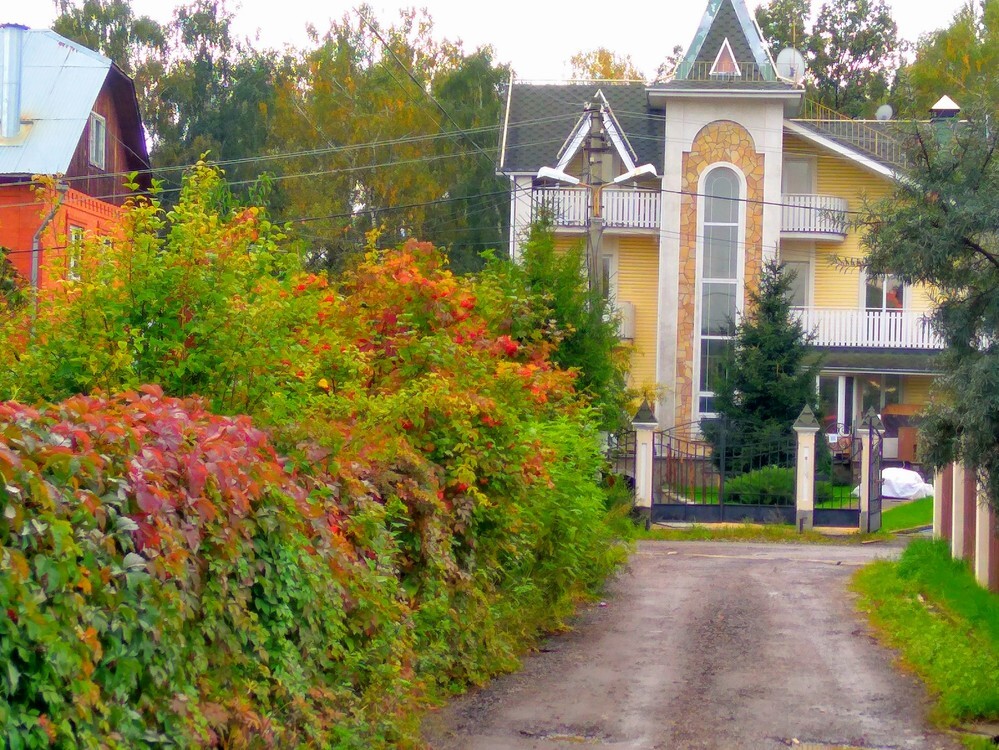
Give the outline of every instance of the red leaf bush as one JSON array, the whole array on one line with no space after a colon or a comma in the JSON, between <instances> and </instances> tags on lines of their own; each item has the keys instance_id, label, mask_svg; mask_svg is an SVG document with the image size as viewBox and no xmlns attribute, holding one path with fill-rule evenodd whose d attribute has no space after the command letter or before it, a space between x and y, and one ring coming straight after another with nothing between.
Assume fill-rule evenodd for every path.
<instances>
[{"instance_id":1,"label":"red leaf bush","mask_svg":"<svg viewBox=\"0 0 999 750\"><path fill-rule=\"evenodd\" d=\"M576 375L552 364L552 340L517 323L531 318L532 295L502 274L456 278L432 245L412 241L397 249L372 252L338 283L300 271L262 210L239 210L227 219L214 214L220 175L204 166L188 177L178 206L166 217L154 201L129 207L117 236L81 267L81 280L50 290L33 324L25 312L0 320L0 395L52 406L0 405L0 666L0 736L8 747L395 747L418 746L415 710L437 695L514 666L517 655L540 629L557 625L584 591L598 584L621 556L598 477L603 466L592 410L574 388Z\"/></svg>"}]
</instances>

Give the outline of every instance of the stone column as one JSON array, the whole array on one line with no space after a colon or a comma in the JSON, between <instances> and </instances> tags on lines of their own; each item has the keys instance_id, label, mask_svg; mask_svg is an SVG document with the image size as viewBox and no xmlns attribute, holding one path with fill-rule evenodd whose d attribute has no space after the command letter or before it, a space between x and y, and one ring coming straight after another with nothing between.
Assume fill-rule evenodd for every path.
<instances>
[{"instance_id":1,"label":"stone column","mask_svg":"<svg viewBox=\"0 0 999 750\"><path fill-rule=\"evenodd\" d=\"M816 436L820 428L811 409L806 403L793 427L796 434L796 484L795 489L796 523L799 532L812 529L814 517L815 459Z\"/></svg>"},{"instance_id":2,"label":"stone column","mask_svg":"<svg viewBox=\"0 0 999 750\"><path fill-rule=\"evenodd\" d=\"M638 513L645 518L647 528L651 523L651 512L653 503L654 433L658 426L653 410L646 401L642 405L633 419L632 424L636 432L635 477L635 507Z\"/></svg>"},{"instance_id":3,"label":"stone column","mask_svg":"<svg viewBox=\"0 0 999 750\"><path fill-rule=\"evenodd\" d=\"M952 497L951 550L953 558L964 559L968 551L965 547L965 525L970 521L965 514L966 505L965 500L965 478L966 470L964 464L956 461L953 467L952 484Z\"/></svg>"},{"instance_id":4,"label":"stone column","mask_svg":"<svg viewBox=\"0 0 999 750\"><path fill-rule=\"evenodd\" d=\"M861 423L860 432L862 444L859 527L861 532L874 532L880 530L880 513L876 528L872 528L870 516L870 490L872 479L871 474L872 452L872 431L883 435L883 425L880 419L872 407L868 412ZM874 481L880 481L881 477L875 477Z\"/></svg>"}]
</instances>

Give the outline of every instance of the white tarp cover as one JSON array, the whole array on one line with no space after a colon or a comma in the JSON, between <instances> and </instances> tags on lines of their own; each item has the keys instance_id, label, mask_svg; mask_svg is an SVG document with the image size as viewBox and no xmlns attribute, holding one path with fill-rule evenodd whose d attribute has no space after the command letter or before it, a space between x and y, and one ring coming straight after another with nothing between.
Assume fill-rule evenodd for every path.
<instances>
[{"instance_id":1,"label":"white tarp cover","mask_svg":"<svg viewBox=\"0 0 999 750\"><path fill-rule=\"evenodd\" d=\"M882 472L882 497L909 499L916 499L933 495L933 486L924 482L921 476L917 472L901 468L884 468Z\"/></svg>"}]
</instances>

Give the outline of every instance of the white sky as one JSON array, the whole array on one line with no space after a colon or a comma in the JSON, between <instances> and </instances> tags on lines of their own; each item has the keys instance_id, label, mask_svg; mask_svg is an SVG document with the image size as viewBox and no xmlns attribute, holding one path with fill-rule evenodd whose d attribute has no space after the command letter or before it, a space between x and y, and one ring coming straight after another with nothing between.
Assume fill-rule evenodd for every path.
<instances>
[{"instance_id":1,"label":"white sky","mask_svg":"<svg viewBox=\"0 0 999 750\"><path fill-rule=\"evenodd\" d=\"M649 77L677 43L685 47L691 42L707 0L694 0L620 5L624 12L615 15L613 3L584 0L505 0L497 4L471 0L423 0L435 23L435 36L463 40L467 51L489 43L495 48L497 62L510 62L521 80L561 80L569 75L568 59L576 52L602 46L621 54L630 54L639 69ZM306 46L305 24L312 22L321 33L328 27L330 18L338 18L359 2L311 0L230 0L229 5L236 13L236 34L259 39L259 46L280 48L287 44ZM967 0L889 0L902 37L914 41L922 34L948 25L954 14ZM18 22L34 28L47 27L57 15L52 0L3 0L0 22ZM136 13L165 21L170 19L175 0L131 0ZM396 4L370 0L377 15L383 20L396 19L398 9L415 3ZM748 0L752 8L761 3ZM816 9L822 1L812 0ZM636 13L636 6L646 6Z\"/></svg>"}]
</instances>

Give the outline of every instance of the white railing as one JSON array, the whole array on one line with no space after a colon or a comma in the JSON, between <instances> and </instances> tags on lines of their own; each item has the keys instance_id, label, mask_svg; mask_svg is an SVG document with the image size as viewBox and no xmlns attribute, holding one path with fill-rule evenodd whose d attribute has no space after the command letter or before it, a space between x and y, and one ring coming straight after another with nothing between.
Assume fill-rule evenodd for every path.
<instances>
[{"instance_id":1,"label":"white railing","mask_svg":"<svg viewBox=\"0 0 999 750\"><path fill-rule=\"evenodd\" d=\"M607 189L602 192L602 213L606 227L640 229L658 229L661 209L660 192L655 190L617 189ZM532 220L537 219L544 213L559 227L586 227L590 216L591 206L591 190L587 188L572 187L568 188L535 188L532 193Z\"/></svg>"},{"instance_id":2,"label":"white railing","mask_svg":"<svg viewBox=\"0 0 999 750\"><path fill-rule=\"evenodd\" d=\"M562 227L585 227L590 214L589 201L590 191L586 188L537 188L532 191L532 221L537 219L544 215L552 220L555 226Z\"/></svg>"},{"instance_id":3,"label":"white railing","mask_svg":"<svg viewBox=\"0 0 999 750\"><path fill-rule=\"evenodd\" d=\"M602 194L603 216L606 226L624 228L658 229L660 223L661 193L657 190L611 189L605 189Z\"/></svg>"},{"instance_id":4,"label":"white railing","mask_svg":"<svg viewBox=\"0 0 999 750\"><path fill-rule=\"evenodd\" d=\"M843 198L821 195L795 194L784 194L782 198L782 232L793 234L813 234L834 235L844 239L846 234L848 202Z\"/></svg>"},{"instance_id":5,"label":"white railing","mask_svg":"<svg viewBox=\"0 0 999 750\"><path fill-rule=\"evenodd\" d=\"M845 347L880 348L941 349L944 343L933 330L924 312L813 308L796 308L795 311L805 329L814 334L813 344L821 346Z\"/></svg>"}]
</instances>

